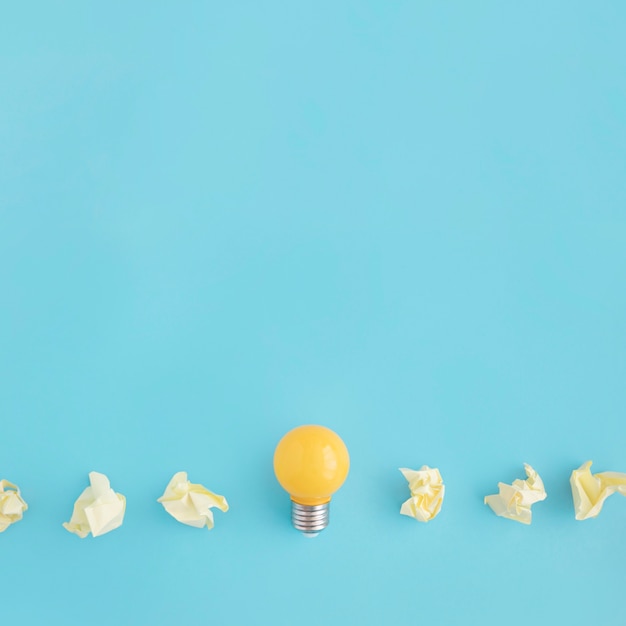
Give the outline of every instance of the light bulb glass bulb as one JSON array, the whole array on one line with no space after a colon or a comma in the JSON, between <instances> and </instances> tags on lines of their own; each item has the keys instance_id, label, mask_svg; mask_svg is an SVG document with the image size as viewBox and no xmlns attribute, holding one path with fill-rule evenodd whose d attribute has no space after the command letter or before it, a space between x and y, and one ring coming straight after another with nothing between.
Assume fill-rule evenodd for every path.
<instances>
[{"instance_id":1,"label":"light bulb glass bulb","mask_svg":"<svg viewBox=\"0 0 626 626\"><path fill-rule=\"evenodd\" d=\"M303 425L290 431L279 441L274 454L274 470L279 483L291 497L292 505L292 522L297 529L309 535L316 534L328 525L329 505L332 496L343 484L348 474L350 462L348 451L343 441L334 431L320 425Z\"/></svg>"}]
</instances>

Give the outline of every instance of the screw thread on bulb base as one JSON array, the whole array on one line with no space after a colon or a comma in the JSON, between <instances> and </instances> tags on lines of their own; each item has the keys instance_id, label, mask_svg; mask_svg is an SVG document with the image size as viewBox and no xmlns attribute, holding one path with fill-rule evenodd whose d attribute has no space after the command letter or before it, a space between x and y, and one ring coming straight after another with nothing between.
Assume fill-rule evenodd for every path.
<instances>
[{"instance_id":1,"label":"screw thread on bulb base","mask_svg":"<svg viewBox=\"0 0 626 626\"><path fill-rule=\"evenodd\" d=\"M292 522L294 527L298 530L308 535L315 535L328 526L329 520L329 502L318 505L306 505L300 504L292 500Z\"/></svg>"}]
</instances>

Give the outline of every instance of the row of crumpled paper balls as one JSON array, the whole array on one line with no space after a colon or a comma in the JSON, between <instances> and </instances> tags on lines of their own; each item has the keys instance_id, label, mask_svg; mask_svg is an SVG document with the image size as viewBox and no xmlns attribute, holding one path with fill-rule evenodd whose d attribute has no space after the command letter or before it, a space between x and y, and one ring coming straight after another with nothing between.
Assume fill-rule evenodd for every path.
<instances>
[{"instance_id":1,"label":"row of crumpled paper balls","mask_svg":"<svg viewBox=\"0 0 626 626\"><path fill-rule=\"evenodd\" d=\"M626 496L626 474L617 472L591 473L592 461L588 461L572 472L570 479L576 519L583 520L595 517L599 514L606 498L616 492ZM532 520L531 506L535 503L544 500L547 496L542 479L530 465L524 464L527 479L517 479L510 485L502 482L498 483L499 493L485 497L484 502L489 505L496 515L529 525ZM409 484L411 497L402 504L400 513L424 522L432 520L441 510L445 489L439 470L425 465L420 470L400 469Z\"/></svg>"},{"instance_id":2,"label":"row of crumpled paper balls","mask_svg":"<svg viewBox=\"0 0 626 626\"><path fill-rule=\"evenodd\" d=\"M111 489L109 479L103 474L93 471L89 474L90 484L76 500L71 520L62 526L83 539L90 534L95 537L117 529L123 522L126 505L125 497ZM225 498L206 489L203 485L190 483L185 472L178 472L173 477L158 500L169 514L180 522L194 527L211 529L214 525L212 507L225 512L229 509ZM599 514L607 497L616 492L626 496L626 474L615 472L591 474L591 460L572 472L570 480L573 496L576 520L583 520L595 517ZM499 493L485 497L485 501L497 515L529 525L532 520L531 506L547 497L542 479L530 465L524 464L527 479L516 479L512 484L498 483ZM439 514L444 499L445 487L439 470L425 465L420 470L400 469L408 482L411 497L402 504L400 513L427 523ZM0 480L0 533L21 519L28 507L17 486L5 480Z\"/></svg>"},{"instance_id":3,"label":"row of crumpled paper balls","mask_svg":"<svg viewBox=\"0 0 626 626\"><path fill-rule=\"evenodd\" d=\"M126 498L111 488L109 480L106 475L92 471L89 475L90 486L85 489L76 501L70 521L63 524L66 529L82 538L86 537L90 534L95 537L109 532L122 525L126 507ZM187 472L178 472L173 476L164 493L158 500L169 514L182 523L199 528L206 527L211 529L214 524L212 508L217 508L225 512L229 509L225 498L206 489L203 485L191 483L187 478ZM5 480L0 480L0 532L21 519L28 506L22 497L19 488Z\"/></svg>"}]
</instances>

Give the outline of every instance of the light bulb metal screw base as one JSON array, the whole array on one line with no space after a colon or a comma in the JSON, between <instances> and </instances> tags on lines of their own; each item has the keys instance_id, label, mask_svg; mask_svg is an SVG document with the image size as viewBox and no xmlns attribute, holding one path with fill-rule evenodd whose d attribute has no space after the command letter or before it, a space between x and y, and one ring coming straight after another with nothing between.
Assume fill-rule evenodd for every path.
<instances>
[{"instance_id":1,"label":"light bulb metal screw base","mask_svg":"<svg viewBox=\"0 0 626 626\"><path fill-rule=\"evenodd\" d=\"M298 530L308 535L315 535L328 526L329 520L329 502L318 505L306 505L300 504L292 500L292 522L294 527Z\"/></svg>"}]
</instances>

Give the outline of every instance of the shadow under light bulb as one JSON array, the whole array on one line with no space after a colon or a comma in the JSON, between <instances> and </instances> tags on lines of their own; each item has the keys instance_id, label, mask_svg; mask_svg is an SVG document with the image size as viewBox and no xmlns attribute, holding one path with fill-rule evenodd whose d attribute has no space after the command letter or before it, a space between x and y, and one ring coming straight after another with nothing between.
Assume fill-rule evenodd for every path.
<instances>
[{"instance_id":1,"label":"shadow under light bulb","mask_svg":"<svg viewBox=\"0 0 626 626\"><path fill-rule=\"evenodd\" d=\"M274 469L277 480L290 496L292 504L292 522L295 528L310 536L315 536L329 524L329 504L332 496L343 484L348 474L350 462L348 451L343 441L334 431L320 425L304 425L293 429L283 436L276 448L274 455Z\"/></svg>"}]
</instances>

